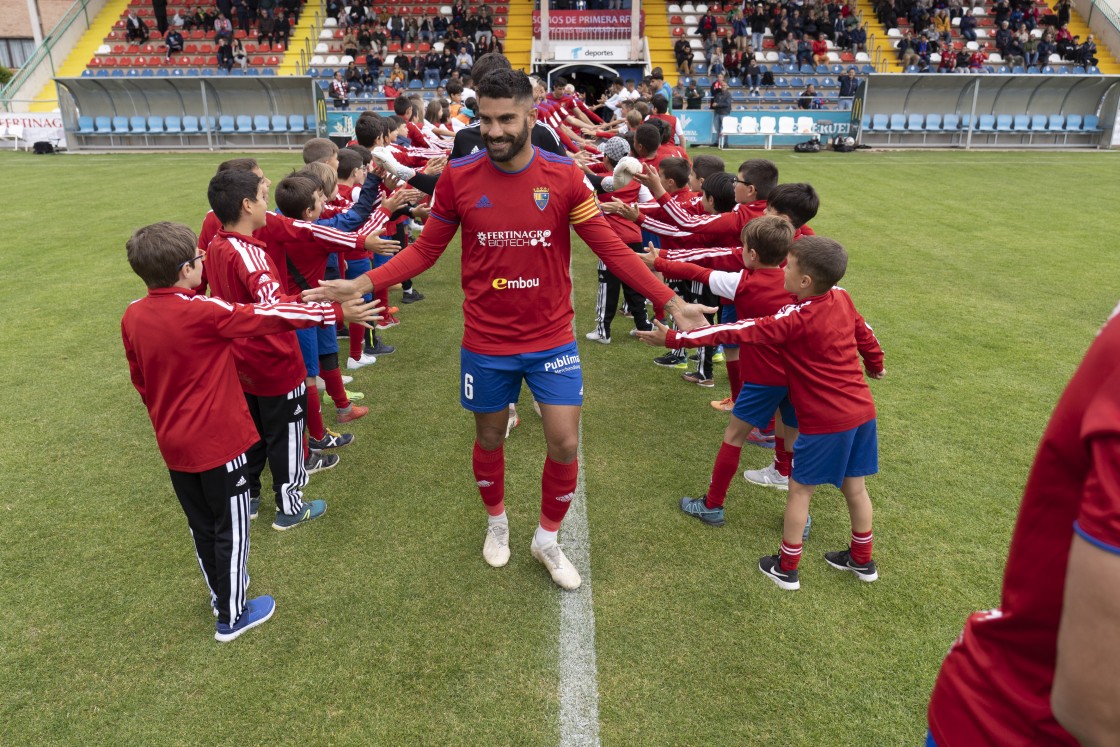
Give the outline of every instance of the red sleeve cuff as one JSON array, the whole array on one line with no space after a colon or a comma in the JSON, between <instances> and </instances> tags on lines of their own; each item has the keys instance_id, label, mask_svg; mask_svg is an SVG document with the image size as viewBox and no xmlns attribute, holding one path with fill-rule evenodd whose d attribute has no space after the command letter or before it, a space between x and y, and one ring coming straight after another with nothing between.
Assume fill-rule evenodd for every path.
<instances>
[{"instance_id":1,"label":"red sleeve cuff","mask_svg":"<svg viewBox=\"0 0 1120 747\"><path fill-rule=\"evenodd\" d=\"M674 349L680 347L679 343L677 341L677 331L671 328L666 334L665 348Z\"/></svg>"}]
</instances>

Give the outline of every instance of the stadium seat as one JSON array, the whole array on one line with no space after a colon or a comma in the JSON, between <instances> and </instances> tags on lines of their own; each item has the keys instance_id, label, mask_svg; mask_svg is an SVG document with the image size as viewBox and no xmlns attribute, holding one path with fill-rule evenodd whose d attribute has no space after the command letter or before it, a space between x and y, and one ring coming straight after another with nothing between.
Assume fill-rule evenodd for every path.
<instances>
[{"instance_id":1,"label":"stadium seat","mask_svg":"<svg viewBox=\"0 0 1120 747\"><path fill-rule=\"evenodd\" d=\"M78 121L78 127L77 134L84 135L91 135L95 133L93 117L87 116L79 116Z\"/></svg>"},{"instance_id":2,"label":"stadium seat","mask_svg":"<svg viewBox=\"0 0 1120 747\"><path fill-rule=\"evenodd\" d=\"M184 134L196 134L200 133L199 120L197 116L189 115L183 116L183 123L182 130Z\"/></svg>"},{"instance_id":3,"label":"stadium seat","mask_svg":"<svg viewBox=\"0 0 1120 747\"><path fill-rule=\"evenodd\" d=\"M748 116L739 121L739 134L758 134L759 130L759 124L756 118L752 116Z\"/></svg>"},{"instance_id":4,"label":"stadium seat","mask_svg":"<svg viewBox=\"0 0 1120 747\"><path fill-rule=\"evenodd\" d=\"M1099 117L1096 115L1085 115L1082 126L1082 130L1086 132L1100 132L1099 123Z\"/></svg>"},{"instance_id":5,"label":"stadium seat","mask_svg":"<svg viewBox=\"0 0 1120 747\"><path fill-rule=\"evenodd\" d=\"M123 116L116 116L112 118L112 129L114 133L127 133L130 131L128 118Z\"/></svg>"},{"instance_id":6,"label":"stadium seat","mask_svg":"<svg viewBox=\"0 0 1120 747\"><path fill-rule=\"evenodd\" d=\"M177 116L167 116L165 119L165 129L168 134L181 134L183 130L181 117Z\"/></svg>"},{"instance_id":7,"label":"stadium seat","mask_svg":"<svg viewBox=\"0 0 1120 747\"><path fill-rule=\"evenodd\" d=\"M221 133L232 133L236 131L235 120L233 116L223 115L218 118L218 128Z\"/></svg>"},{"instance_id":8,"label":"stadium seat","mask_svg":"<svg viewBox=\"0 0 1120 747\"><path fill-rule=\"evenodd\" d=\"M739 130L738 125L738 119L733 116L725 116L721 118L721 127L717 143L717 147L722 149L728 136L738 134Z\"/></svg>"},{"instance_id":9,"label":"stadium seat","mask_svg":"<svg viewBox=\"0 0 1120 747\"><path fill-rule=\"evenodd\" d=\"M148 117L147 122L147 131L154 134L163 134L166 132L164 124L164 118L161 116L157 116L153 115Z\"/></svg>"},{"instance_id":10,"label":"stadium seat","mask_svg":"<svg viewBox=\"0 0 1120 747\"><path fill-rule=\"evenodd\" d=\"M912 113L907 116L906 129L909 132L922 132L924 129L924 117L920 114Z\"/></svg>"},{"instance_id":11,"label":"stadium seat","mask_svg":"<svg viewBox=\"0 0 1120 747\"><path fill-rule=\"evenodd\" d=\"M949 113L944 115L942 126L942 131L947 132L955 132L960 127L960 117L955 113Z\"/></svg>"},{"instance_id":12,"label":"stadium seat","mask_svg":"<svg viewBox=\"0 0 1120 747\"><path fill-rule=\"evenodd\" d=\"M238 115L235 119L235 129L237 133L246 132L253 132L253 118L248 115Z\"/></svg>"},{"instance_id":13,"label":"stadium seat","mask_svg":"<svg viewBox=\"0 0 1120 747\"><path fill-rule=\"evenodd\" d=\"M1030 130L1033 132L1043 132L1047 131L1047 115L1031 115L1030 120Z\"/></svg>"},{"instance_id":14,"label":"stadium seat","mask_svg":"<svg viewBox=\"0 0 1120 747\"><path fill-rule=\"evenodd\" d=\"M937 113L933 113L926 115L924 130L927 132L941 132L942 128L942 115Z\"/></svg>"},{"instance_id":15,"label":"stadium seat","mask_svg":"<svg viewBox=\"0 0 1120 747\"><path fill-rule=\"evenodd\" d=\"M253 118L253 130L259 132L270 132L270 121L268 115L255 115Z\"/></svg>"},{"instance_id":16,"label":"stadium seat","mask_svg":"<svg viewBox=\"0 0 1120 747\"><path fill-rule=\"evenodd\" d=\"M1031 119L1029 115L1025 114L1014 115L1012 126L1012 130L1015 132L1028 132L1030 129Z\"/></svg>"},{"instance_id":17,"label":"stadium seat","mask_svg":"<svg viewBox=\"0 0 1120 747\"><path fill-rule=\"evenodd\" d=\"M889 118L889 131L902 131L906 129L906 115L899 113L892 113Z\"/></svg>"},{"instance_id":18,"label":"stadium seat","mask_svg":"<svg viewBox=\"0 0 1120 747\"><path fill-rule=\"evenodd\" d=\"M885 132L889 130L889 119L888 115L878 113L873 115L872 122L870 130L874 132Z\"/></svg>"},{"instance_id":19,"label":"stadium seat","mask_svg":"<svg viewBox=\"0 0 1120 747\"><path fill-rule=\"evenodd\" d=\"M1008 114L1000 114L996 116L995 129L996 132L1012 132L1013 119L1012 115Z\"/></svg>"},{"instance_id":20,"label":"stadium seat","mask_svg":"<svg viewBox=\"0 0 1120 747\"><path fill-rule=\"evenodd\" d=\"M286 117L282 115L273 115L271 119L271 130L274 132L288 132L288 123Z\"/></svg>"},{"instance_id":21,"label":"stadium seat","mask_svg":"<svg viewBox=\"0 0 1120 747\"><path fill-rule=\"evenodd\" d=\"M784 116L778 118L778 133L781 135L792 135L796 134L796 122L793 116Z\"/></svg>"},{"instance_id":22,"label":"stadium seat","mask_svg":"<svg viewBox=\"0 0 1120 747\"><path fill-rule=\"evenodd\" d=\"M994 115L989 114L985 114L980 116L976 130L980 132L995 132L995 123L996 119Z\"/></svg>"},{"instance_id":23,"label":"stadium seat","mask_svg":"<svg viewBox=\"0 0 1120 747\"><path fill-rule=\"evenodd\" d=\"M304 115L294 114L289 116L289 131L301 133L307 131L304 122Z\"/></svg>"},{"instance_id":24,"label":"stadium seat","mask_svg":"<svg viewBox=\"0 0 1120 747\"><path fill-rule=\"evenodd\" d=\"M1052 132L1061 132L1064 128L1064 116L1060 114L1051 114L1048 119L1048 124L1047 129Z\"/></svg>"},{"instance_id":25,"label":"stadium seat","mask_svg":"<svg viewBox=\"0 0 1120 747\"><path fill-rule=\"evenodd\" d=\"M1069 114L1066 120L1065 132L1080 132L1082 125L1082 115L1078 114Z\"/></svg>"}]
</instances>

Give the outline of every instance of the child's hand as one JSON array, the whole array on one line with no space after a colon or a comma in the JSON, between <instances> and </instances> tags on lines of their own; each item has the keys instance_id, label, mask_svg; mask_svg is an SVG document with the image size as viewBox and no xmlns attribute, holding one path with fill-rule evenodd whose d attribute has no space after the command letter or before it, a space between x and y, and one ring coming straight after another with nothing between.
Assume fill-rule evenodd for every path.
<instances>
[{"instance_id":1,"label":"child's hand","mask_svg":"<svg viewBox=\"0 0 1120 747\"><path fill-rule=\"evenodd\" d=\"M422 170L422 173L434 176L440 174L448 162L448 158L444 156L440 156L435 158L430 159Z\"/></svg>"},{"instance_id":2,"label":"child's hand","mask_svg":"<svg viewBox=\"0 0 1120 747\"><path fill-rule=\"evenodd\" d=\"M362 296L341 302L344 321L350 324L355 324L372 329L371 324L379 321L383 318L380 314L384 311L384 307L375 299L367 304Z\"/></svg>"},{"instance_id":3,"label":"child's hand","mask_svg":"<svg viewBox=\"0 0 1120 747\"><path fill-rule=\"evenodd\" d=\"M660 254L659 249L657 248L650 242L647 247L647 252L638 254L639 259L649 268L653 270L655 266L655 263Z\"/></svg>"},{"instance_id":4,"label":"child's hand","mask_svg":"<svg viewBox=\"0 0 1120 747\"><path fill-rule=\"evenodd\" d=\"M392 240L385 240L375 235L366 236L365 249L379 255L388 256L394 255L401 250L399 242Z\"/></svg>"},{"instance_id":5,"label":"child's hand","mask_svg":"<svg viewBox=\"0 0 1120 747\"><path fill-rule=\"evenodd\" d=\"M602 204L601 207L605 213L618 215L623 218L632 222L637 222L639 215L639 210L637 207L621 201L613 197L611 202Z\"/></svg>"},{"instance_id":6,"label":"child's hand","mask_svg":"<svg viewBox=\"0 0 1120 747\"><path fill-rule=\"evenodd\" d=\"M666 341L668 329L666 325L655 319L653 322L653 328L649 331L637 331L637 338L651 346L658 347L664 347Z\"/></svg>"},{"instance_id":7,"label":"child's hand","mask_svg":"<svg viewBox=\"0 0 1120 747\"><path fill-rule=\"evenodd\" d=\"M877 372L868 371L868 376L874 379L882 379L886 376L886 372L885 368Z\"/></svg>"},{"instance_id":8,"label":"child's hand","mask_svg":"<svg viewBox=\"0 0 1120 747\"><path fill-rule=\"evenodd\" d=\"M349 280L338 279L334 280L322 280L317 287L303 290L301 294L301 300L305 302L343 302L362 295L355 280Z\"/></svg>"}]
</instances>

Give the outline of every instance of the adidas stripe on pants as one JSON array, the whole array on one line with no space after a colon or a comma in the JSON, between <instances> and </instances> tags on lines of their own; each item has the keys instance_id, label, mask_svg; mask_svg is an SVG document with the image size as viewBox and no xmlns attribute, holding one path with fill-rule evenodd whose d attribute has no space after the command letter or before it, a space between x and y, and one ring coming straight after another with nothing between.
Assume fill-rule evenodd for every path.
<instances>
[{"instance_id":1,"label":"adidas stripe on pants","mask_svg":"<svg viewBox=\"0 0 1120 747\"><path fill-rule=\"evenodd\" d=\"M293 515L303 510L302 489L308 482L303 445L303 434L306 417L306 384L300 383L298 387L285 395L270 397L245 394L247 405L262 440L246 452L251 495L255 497L261 495L261 479L266 459L271 470L277 512Z\"/></svg>"},{"instance_id":2,"label":"adidas stripe on pants","mask_svg":"<svg viewBox=\"0 0 1120 747\"><path fill-rule=\"evenodd\" d=\"M248 584L247 561L249 549L249 484L246 454L242 455L224 465L201 473L170 471L171 482L186 516L201 570L210 592L211 603L219 612L218 622L232 625L244 609Z\"/></svg>"}]
</instances>

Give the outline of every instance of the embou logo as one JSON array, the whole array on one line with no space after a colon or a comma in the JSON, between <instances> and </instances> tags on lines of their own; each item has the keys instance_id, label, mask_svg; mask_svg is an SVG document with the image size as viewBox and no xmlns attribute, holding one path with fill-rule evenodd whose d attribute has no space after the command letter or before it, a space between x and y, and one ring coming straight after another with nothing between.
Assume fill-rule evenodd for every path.
<instances>
[{"instance_id":1,"label":"embou logo","mask_svg":"<svg viewBox=\"0 0 1120 747\"><path fill-rule=\"evenodd\" d=\"M531 278L527 279L519 277L514 279L499 278L492 280L492 287L496 290L537 288L540 282L540 278Z\"/></svg>"}]
</instances>

